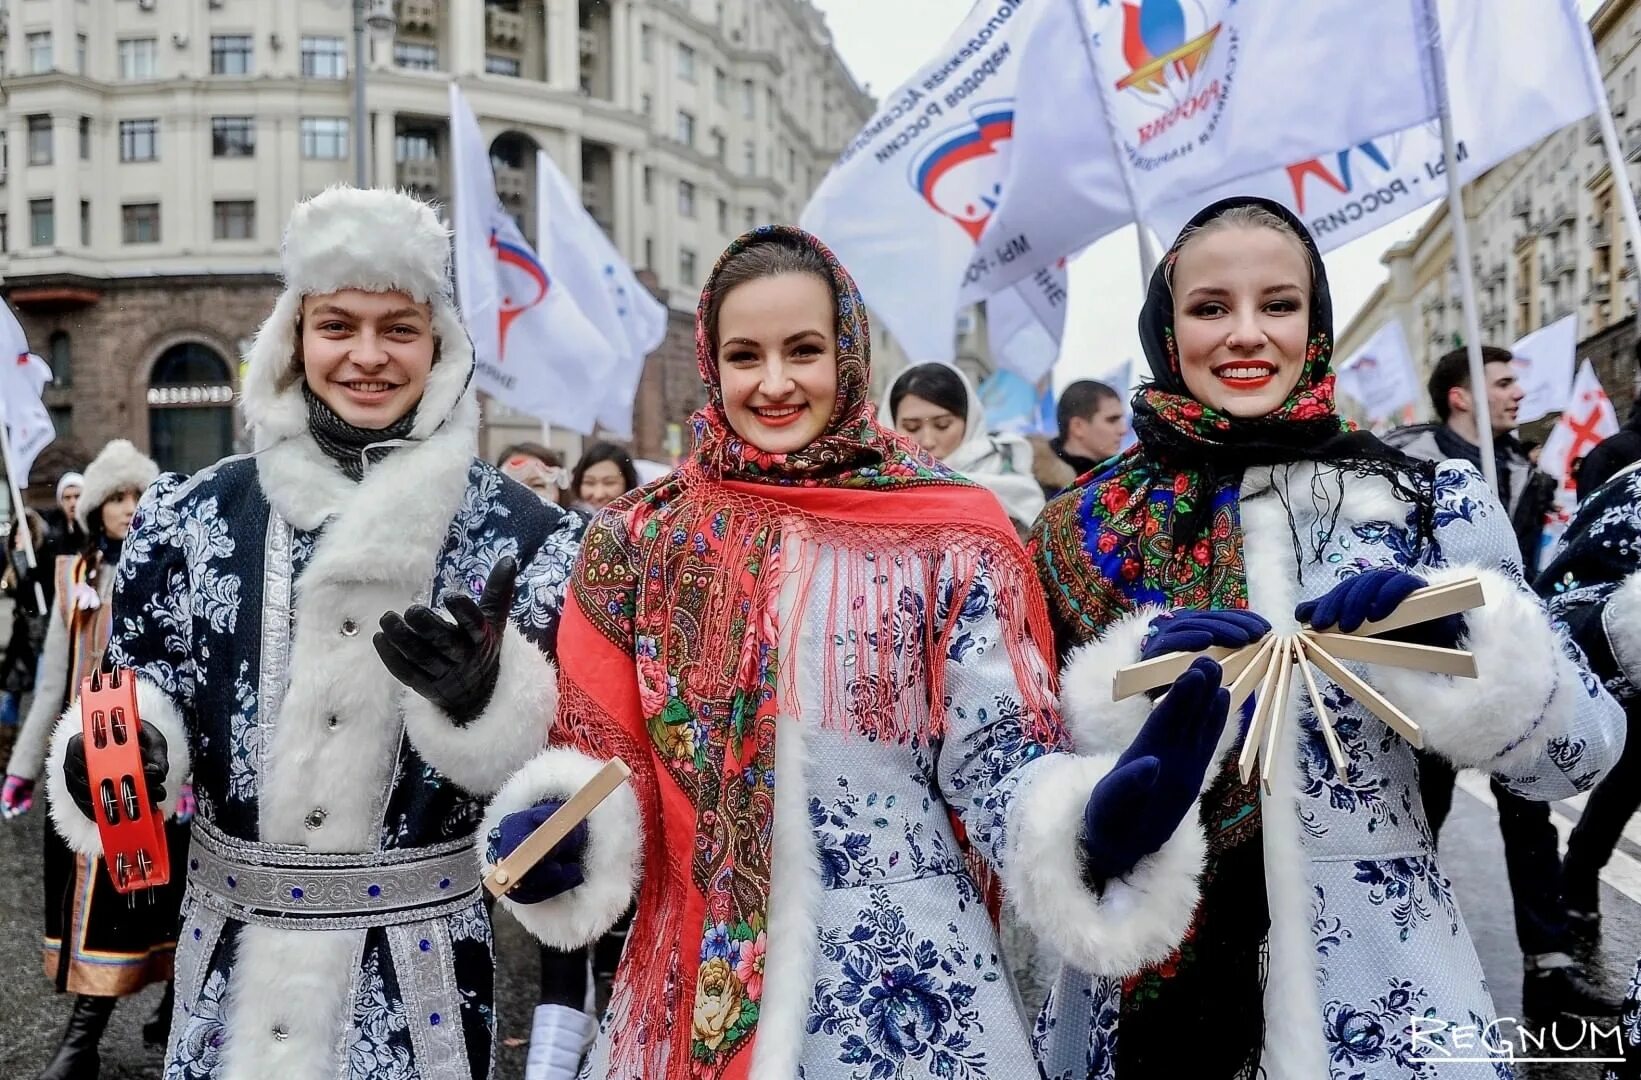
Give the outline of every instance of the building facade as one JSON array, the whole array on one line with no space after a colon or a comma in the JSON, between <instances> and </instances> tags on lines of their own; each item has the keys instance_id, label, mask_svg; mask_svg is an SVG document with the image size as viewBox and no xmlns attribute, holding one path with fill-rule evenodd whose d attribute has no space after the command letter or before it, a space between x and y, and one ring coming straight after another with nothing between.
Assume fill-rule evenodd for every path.
<instances>
[{"instance_id":1,"label":"building facade","mask_svg":"<svg viewBox=\"0 0 1641 1080\"><path fill-rule=\"evenodd\" d=\"M0 59L6 114L0 141L0 286L58 377L47 397L62 436L38 470L86 456L111 437L129 436L169 467L194 468L234 448L238 427L231 410L239 356L277 294L278 246L293 203L355 173L353 0L0 0ZM369 34L365 79L366 174L371 185L404 187L448 211L451 200L447 84L455 78L474 108L490 146L498 192L533 241L536 149L545 149L565 175L580 179L582 200L625 256L675 308L674 331L650 364L637 410L636 452L664 456L669 426L681 424L700 397L693 371L693 309L702 280L726 243L754 223L793 221L839 150L873 109L838 57L820 13L803 0L361 0L363 8L394 16L392 30ZM487 450L519 435L540 438L537 422L491 408ZM668 363L688 366L691 385L658 369Z\"/></svg>"},{"instance_id":2,"label":"building facade","mask_svg":"<svg viewBox=\"0 0 1641 1080\"><path fill-rule=\"evenodd\" d=\"M1465 188L1464 198L1483 343L1507 347L1527 333L1571 314L1578 318L1579 358L1590 358L1622 416L1636 375L1637 278L1608 158L1595 117L1546 138L1488 171ZM1349 356L1392 318L1401 322L1423 382L1437 359L1464 339L1464 324L1449 216L1443 202L1414 237L1389 249L1382 258L1389 275L1340 336L1338 356ZM1641 173L1641 4L1633 0L1606 0L1590 22L1626 165L1617 180L1634 186ZM1417 412L1422 419L1433 416L1429 402L1420 401Z\"/></svg>"}]
</instances>

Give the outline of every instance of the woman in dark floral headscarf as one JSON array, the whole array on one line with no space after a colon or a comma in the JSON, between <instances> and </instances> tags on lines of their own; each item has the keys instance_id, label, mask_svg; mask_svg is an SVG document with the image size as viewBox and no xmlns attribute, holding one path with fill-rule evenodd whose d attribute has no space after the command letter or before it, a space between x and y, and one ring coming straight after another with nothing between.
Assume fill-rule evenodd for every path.
<instances>
[{"instance_id":1,"label":"woman in dark floral headscarf","mask_svg":"<svg viewBox=\"0 0 1641 1080\"><path fill-rule=\"evenodd\" d=\"M1524 584L1508 519L1473 467L1456 462L1421 466L1340 420L1333 403L1331 306L1323 263L1304 226L1279 204L1244 197L1215 203L1194 217L1153 275L1139 325L1153 378L1134 399L1137 446L1047 507L1030 541L1060 639L1064 715L1080 753L1129 747L1146 708L1143 698L1111 703L1114 670L1162 652L1242 645L1305 625L1347 631L1389 612L1416 587L1474 573L1483 579L1486 606L1422 630L1421 641L1470 648L1481 672L1477 681L1378 667L1365 676L1422 725L1426 747L1534 798L1561 799L1587 787L1613 761L1622 720ZM1048 1075L1247 1077L1306 1080L1333 1075L1382 1078L1431 1075L1432 1043L1451 1046L1451 1029L1492 1017L1481 971L1423 819L1411 746L1318 673L1348 766L1337 773L1309 697L1293 694L1269 794L1237 781L1237 726L1229 725L1202 790L1181 793L1195 808L1180 831L1202 834L1207 856L1199 868L1130 901L1195 905L1188 930L1159 949L1095 965L1087 1061L1060 1060ZM1492 1066L1448 1065L1441 1077L1493 1076ZM1062 1026L1081 997L1055 991ZM1106 891L1131 891L1119 874Z\"/></svg>"}]
</instances>

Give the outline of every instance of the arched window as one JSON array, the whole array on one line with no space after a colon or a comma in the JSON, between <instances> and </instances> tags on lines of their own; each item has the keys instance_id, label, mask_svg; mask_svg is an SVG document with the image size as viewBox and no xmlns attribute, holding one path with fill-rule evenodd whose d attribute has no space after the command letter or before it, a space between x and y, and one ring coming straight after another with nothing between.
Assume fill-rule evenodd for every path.
<instances>
[{"instance_id":1,"label":"arched window","mask_svg":"<svg viewBox=\"0 0 1641 1080\"><path fill-rule=\"evenodd\" d=\"M496 136L490 147L490 156L498 196L504 207L514 218L526 239L532 244L536 243L535 210L536 155L539 145L532 137L517 131L508 131Z\"/></svg>"},{"instance_id":2,"label":"arched window","mask_svg":"<svg viewBox=\"0 0 1641 1080\"><path fill-rule=\"evenodd\" d=\"M49 337L47 360L52 371L54 385L61 387L68 387L72 385L72 354L70 336L66 331L56 331Z\"/></svg>"},{"instance_id":3,"label":"arched window","mask_svg":"<svg viewBox=\"0 0 1641 1080\"><path fill-rule=\"evenodd\" d=\"M229 366L213 348L197 342L185 342L168 348L152 367L148 397L151 454L163 470L191 473L231 454L233 437L233 385Z\"/></svg>"}]
</instances>

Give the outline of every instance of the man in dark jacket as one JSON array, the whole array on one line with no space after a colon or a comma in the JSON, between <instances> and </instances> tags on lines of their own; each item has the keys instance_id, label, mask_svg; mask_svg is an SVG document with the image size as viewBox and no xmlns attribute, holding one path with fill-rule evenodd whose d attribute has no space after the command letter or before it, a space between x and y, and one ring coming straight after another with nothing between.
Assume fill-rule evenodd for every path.
<instances>
[{"instance_id":1,"label":"man in dark jacket","mask_svg":"<svg viewBox=\"0 0 1641 1080\"><path fill-rule=\"evenodd\" d=\"M1491 424L1500 500L1510 515L1529 582L1537 573L1545 515L1552 504L1557 481L1533 466L1513 434L1519 404L1525 394L1517 383L1509 350L1484 345L1485 396L1472 391L1466 350L1458 348L1440 357L1428 382L1432 404L1441 423L1392 431L1386 440L1414 457L1435 461L1458 459L1480 466L1479 423ZM1572 938L1561 893L1561 866L1557 836L1548 804L1522 798L1494 779L1490 785L1497 804L1518 939L1526 966L1523 999L1530 1016L1564 1012L1594 1016L1617 1015L1621 1002L1605 997L1587 978L1570 953ZM1422 802L1433 834L1437 836L1451 807L1456 773L1440 756L1418 753Z\"/></svg>"},{"instance_id":2,"label":"man in dark jacket","mask_svg":"<svg viewBox=\"0 0 1641 1080\"><path fill-rule=\"evenodd\" d=\"M1060 396L1056 406L1057 436L1050 444L1055 454L1074 470L1074 476L1081 476L1119 452L1128 425L1121 395L1112 387L1096 380L1079 380L1067 386ZM1051 490L1044 484L1044 496L1052 498L1060 489Z\"/></svg>"}]
</instances>

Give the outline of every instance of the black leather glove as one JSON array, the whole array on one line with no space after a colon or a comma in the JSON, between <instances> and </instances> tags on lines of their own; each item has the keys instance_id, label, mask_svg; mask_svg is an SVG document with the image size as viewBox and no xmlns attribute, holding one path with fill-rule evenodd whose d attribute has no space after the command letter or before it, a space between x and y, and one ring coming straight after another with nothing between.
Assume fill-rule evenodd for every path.
<instances>
[{"instance_id":1,"label":"black leather glove","mask_svg":"<svg viewBox=\"0 0 1641 1080\"><path fill-rule=\"evenodd\" d=\"M165 780L169 769L167 740L157 728L145 721L140 723L138 737L145 782L153 805L157 806L166 799ZM87 819L97 821L86 763L83 733L75 733L68 741L62 766L65 787L76 806Z\"/></svg>"},{"instance_id":2,"label":"black leather glove","mask_svg":"<svg viewBox=\"0 0 1641 1080\"><path fill-rule=\"evenodd\" d=\"M422 604L409 607L402 617L393 611L383 615L373 642L385 666L399 681L445 711L459 727L474 720L488 704L498 679L501 645L513 599L518 568L515 559L506 556L495 564L477 601L467 596L452 596L445 605L452 619L446 619Z\"/></svg>"}]
</instances>

